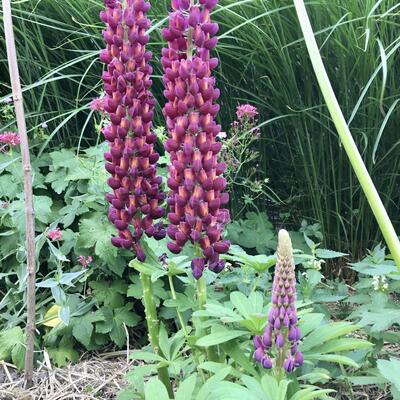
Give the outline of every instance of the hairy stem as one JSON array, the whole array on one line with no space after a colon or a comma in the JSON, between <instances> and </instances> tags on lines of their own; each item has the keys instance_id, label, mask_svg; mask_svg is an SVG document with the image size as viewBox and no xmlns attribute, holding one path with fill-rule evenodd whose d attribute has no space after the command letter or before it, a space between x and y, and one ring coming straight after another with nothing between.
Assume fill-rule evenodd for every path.
<instances>
[{"instance_id":1,"label":"hairy stem","mask_svg":"<svg viewBox=\"0 0 400 400\"><path fill-rule=\"evenodd\" d=\"M142 286L143 292L143 299L145 310L146 320L148 329L149 341L155 353L159 354L160 350L159 345L159 322L157 316L157 312L152 288L152 284L150 276L140 273L140 278ZM167 367L163 367L158 369L158 374L160 381L164 384L167 389L170 398L174 398L174 394L171 383Z\"/></svg>"}]
</instances>

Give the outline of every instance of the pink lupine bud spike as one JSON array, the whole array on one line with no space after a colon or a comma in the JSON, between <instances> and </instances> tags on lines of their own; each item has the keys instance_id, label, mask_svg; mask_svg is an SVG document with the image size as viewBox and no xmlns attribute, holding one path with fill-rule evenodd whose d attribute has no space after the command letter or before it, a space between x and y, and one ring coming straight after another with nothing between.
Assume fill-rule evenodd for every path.
<instances>
[{"instance_id":1,"label":"pink lupine bud spike","mask_svg":"<svg viewBox=\"0 0 400 400\"><path fill-rule=\"evenodd\" d=\"M272 287L272 307L268 316L268 323L262 336L264 348L269 350L268 345L270 342L272 347L274 343L280 354L284 354L285 359L279 356L276 360L276 368L284 370L290 374L296 367L300 367L304 361L303 355L297 350L299 342L301 339L301 333L297 325L298 321L295 303L296 294L295 265L293 259L292 246L289 234L284 230L280 230L278 237L278 243L277 260L274 279Z\"/></svg>"},{"instance_id":2,"label":"pink lupine bud spike","mask_svg":"<svg viewBox=\"0 0 400 400\"><path fill-rule=\"evenodd\" d=\"M166 197L158 190L162 180L156 175L156 165L160 155L153 148L156 137L151 131L155 102L150 90L152 69L148 64L152 54L144 49L149 39L146 31L151 24L146 15L151 5L144 0L128 0L127 4L116 0L104 0L106 9L100 13L100 18L106 25L103 35L107 47L100 54L100 60L106 64L106 70L102 75L106 96L102 101L102 106L112 123L103 130L106 140L110 142L110 151L105 153L106 169L112 176L107 181L113 192L105 197L110 204L109 218L118 231L118 236L111 239L114 246L122 248L132 249L140 261L144 261L145 255L139 242L143 233L160 240L166 233L163 227L153 221L164 216L164 209L158 205Z\"/></svg>"}]
</instances>

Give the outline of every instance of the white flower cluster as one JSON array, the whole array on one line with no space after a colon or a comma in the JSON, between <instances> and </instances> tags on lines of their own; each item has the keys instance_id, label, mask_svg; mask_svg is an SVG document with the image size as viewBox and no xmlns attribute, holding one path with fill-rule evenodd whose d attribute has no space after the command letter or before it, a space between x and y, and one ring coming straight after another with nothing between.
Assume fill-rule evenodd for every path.
<instances>
[{"instance_id":1,"label":"white flower cluster","mask_svg":"<svg viewBox=\"0 0 400 400\"><path fill-rule=\"evenodd\" d=\"M373 280L372 281L372 285L375 291L380 291L384 292L388 291L388 284L385 276L374 276Z\"/></svg>"}]
</instances>

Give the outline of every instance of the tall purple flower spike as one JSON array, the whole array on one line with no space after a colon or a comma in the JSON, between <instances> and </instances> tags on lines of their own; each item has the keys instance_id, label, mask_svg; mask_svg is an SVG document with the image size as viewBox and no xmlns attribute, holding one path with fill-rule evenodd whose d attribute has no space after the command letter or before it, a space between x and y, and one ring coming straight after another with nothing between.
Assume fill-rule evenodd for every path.
<instances>
[{"instance_id":1,"label":"tall purple flower spike","mask_svg":"<svg viewBox=\"0 0 400 400\"><path fill-rule=\"evenodd\" d=\"M167 100L163 111L166 118L169 138L164 145L171 158L168 182L170 193L167 201L170 207L168 217L170 224L166 232L172 241L168 243L169 250L174 253L179 253L188 241L202 249L199 257L191 261L194 278L199 279L206 267L217 273L222 271L225 264L219 255L228 252L230 243L222 238L223 227L229 222L229 211L221 207L229 202L229 196L224 190L226 186L226 179L222 176L226 168L225 164L217 161L222 144L216 138L222 128L214 120L220 108L215 102L220 96L220 91L215 88L215 79L211 74L218 64L218 59L210 57L211 50L215 48L217 40L218 23L211 23L210 12L217 4L217 0L172 0L173 11L170 15L169 27L162 30L163 37L168 41L168 48L162 49L163 80L165 88L164 94Z\"/></svg>"},{"instance_id":2,"label":"tall purple flower spike","mask_svg":"<svg viewBox=\"0 0 400 400\"><path fill-rule=\"evenodd\" d=\"M106 9L100 13L100 18L107 25L102 34L107 46L100 54L100 60L108 66L102 76L106 97L104 101L104 111L109 115L111 123L103 129L104 136L110 144L110 151L105 154L106 168L111 175L107 183L114 191L106 196L110 204L108 217L118 230L118 236L111 238L114 246L134 250L138 259L143 261L145 256L139 242L143 232L158 239L164 238L166 233L161 224L153 221L162 217L166 211L159 205L165 198L165 194L160 192L161 177L156 175L157 162L160 156L154 149L156 135L151 131L155 101L150 91L152 67L148 63L152 56L145 46L150 41L146 31L150 26L150 21L146 16L151 4L143 0L127 0L125 7L120 0L104 0Z\"/></svg>"},{"instance_id":3,"label":"tall purple flower spike","mask_svg":"<svg viewBox=\"0 0 400 400\"><path fill-rule=\"evenodd\" d=\"M296 297L296 287L295 266L292 251L292 245L290 237L287 231L283 230L279 231L278 243L277 260L272 290L272 306L268 318L268 323L262 336L256 336L254 339L255 352L254 357L264 368L268 369L272 368L274 364L278 368L283 368L290 373L297 367L302 366L304 359L302 353L298 351L298 345L301 338L301 333L298 327L298 322L297 313L295 305ZM272 351L275 355L275 362L272 361L271 356Z\"/></svg>"}]
</instances>

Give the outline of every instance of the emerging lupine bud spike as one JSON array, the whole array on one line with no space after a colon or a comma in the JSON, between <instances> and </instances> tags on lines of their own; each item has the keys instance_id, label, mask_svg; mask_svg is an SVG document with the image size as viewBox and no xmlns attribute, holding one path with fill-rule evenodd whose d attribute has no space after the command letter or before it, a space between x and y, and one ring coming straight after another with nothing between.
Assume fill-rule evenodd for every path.
<instances>
[{"instance_id":1,"label":"emerging lupine bud spike","mask_svg":"<svg viewBox=\"0 0 400 400\"><path fill-rule=\"evenodd\" d=\"M155 102L150 90L152 82L150 76L152 69L148 63L152 54L146 50L145 46L149 39L146 31L151 24L146 14L150 8L150 3L144 0L129 0L125 2L117 0L103 0L106 8L99 16L106 25L106 29L102 32L107 47L100 52L100 60L106 64L106 71L102 74L106 96L102 99L102 110L109 116L110 124L103 129L104 136L110 144L110 151L105 154L106 170L112 175L107 181L114 193L106 196L110 204L109 218L118 230L118 236L111 239L114 246L133 250L140 261L144 261L146 255L140 245L140 239L144 233L159 240L165 236L166 232L160 224L154 224L154 220L161 218L165 211L158 205L165 197L159 190L161 179L156 173L156 166L159 156L152 146L157 137L151 131Z\"/></svg>"},{"instance_id":2,"label":"emerging lupine bud spike","mask_svg":"<svg viewBox=\"0 0 400 400\"><path fill-rule=\"evenodd\" d=\"M187 241L200 246L203 253L203 263L201 268L196 260L192 265L193 273L196 279L201 276L205 267L218 274L226 267L224 261L219 259L219 254L227 253L230 243L222 238L224 227L229 221L229 211L220 207L229 202L229 196L224 191L227 182L222 175L226 168L225 164L218 161L218 155L221 149L221 143L216 139L222 128L214 121L220 107L214 102L220 95L220 91L214 88L215 82L212 71L218 64L217 59L210 57L210 52L217 44L216 34L219 26L210 19L210 10L216 6L218 0L201 0L195 4L188 0L171 0L173 11L170 15L168 28L162 29L162 34L169 47L162 50L162 63L164 70L163 80L167 102L163 110L170 138L165 142L165 150L170 153L171 162L167 183L170 190L168 201L171 209L167 219L178 228L167 231L171 241L168 246L171 251L179 252ZM188 223L183 233L182 225Z\"/></svg>"},{"instance_id":3,"label":"emerging lupine bud spike","mask_svg":"<svg viewBox=\"0 0 400 400\"><path fill-rule=\"evenodd\" d=\"M304 358L302 353L298 351L298 345L301 338L301 332L297 325L298 321L295 304L296 296L295 266L293 258L292 243L289 235L287 231L281 230L278 235L277 263L276 264L271 298L272 302L272 306L268 316L268 322L261 340L255 338L253 342L258 356L256 359L265 369L269 367L269 357L268 352L274 345L276 352L281 355L275 359L275 367L290 373L297 367L300 367L304 363ZM260 359L261 353L265 353L265 358Z\"/></svg>"}]
</instances>

